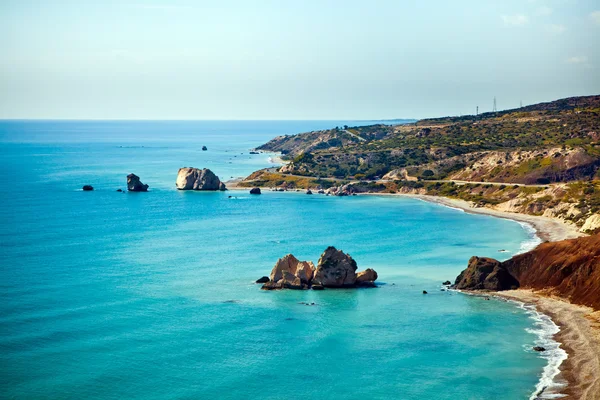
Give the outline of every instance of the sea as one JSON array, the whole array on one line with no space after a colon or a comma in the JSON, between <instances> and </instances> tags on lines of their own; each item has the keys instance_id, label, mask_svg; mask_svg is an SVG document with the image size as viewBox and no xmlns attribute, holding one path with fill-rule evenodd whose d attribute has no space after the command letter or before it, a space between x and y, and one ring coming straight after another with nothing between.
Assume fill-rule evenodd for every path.
<instances>
[{"instance_id":1,"label":"sea","mask_svg":"<svg viewBox=\"0 0 600 400\"><path fill-rule=\"evenodd\" d=\"M415 199L389 196L336 197L292 192L263 191L263 195L249 195L248 191L206 192L177 191L175 181L179 167L211 168L223 181L248 175L255 170L278 165L274 154L249 154L250 150L276 136L345 125L369 124L373 121L0 121L0 399L530 399L552 383L564 354L551 338L558 328L548 318L521 304L443 290L442 281L453 281L473 255L506 259L539 243L531 228L510 220L472 214ZM287 254L315 262L329 245L351 254L360 269L374 268L379 274L378 288L313 291L261 291L255 280L269 273L277 259ZM126 193L126 174L135 173L151 188L145 193ZM542 344L550 351L538 354L531 348ZM89 183L95 191L80 190Z\"/></svg>"}]
</instances>

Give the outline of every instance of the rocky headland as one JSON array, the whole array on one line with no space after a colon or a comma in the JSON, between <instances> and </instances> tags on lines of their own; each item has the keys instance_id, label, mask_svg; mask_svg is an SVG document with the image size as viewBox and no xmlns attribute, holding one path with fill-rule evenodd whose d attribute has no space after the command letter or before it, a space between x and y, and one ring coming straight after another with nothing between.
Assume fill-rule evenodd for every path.
<instances>
[{"instance_id":1,"label":"rocky headland","mask_svg":"<svg viewBox=\"0 0 600 400\"><path fill-rule=\"evenodd\" d=\"M517 255L503 262L483 257L472 257L469 261L468 267L456 278L455 288L461 290L481 290L500 291L521 288L538 290L550 295L555 295L568 300L573 303L588 306L600 311L600 234L573 239L543 243L531 251Z\"/></svg>"},{"instance_id":2,"label":"rocky headland","mask_svg":"<svg viewBox=\"0 0 600 400\"><path fill-rule=\"evenodd\" d=\"M357 273L357 265L355 261L349 254L330 246L321 255L316 268L311 261L301 261L291 254L285 256L279 259L273 268L267 282L264 277L258 280L257 283L264 283L261 289L265 290L284 289L306 289L321 290L325 288L342 288L375 287L375 281L378 277L376 272L372 268Z\"/></svg>"},{"instance_id":3,"label":"rocky headland","mask_svg":"<svg viewBox=\"0 0 600 400\"><path fill-rule=\"evenodd\" d=\"M176 184L177 189L182 190L214 191L220 190L221 191L227 190L225 184L208 168L201 169L190 167L184 167L179 169Z\"/></svg>"}]
</instances>

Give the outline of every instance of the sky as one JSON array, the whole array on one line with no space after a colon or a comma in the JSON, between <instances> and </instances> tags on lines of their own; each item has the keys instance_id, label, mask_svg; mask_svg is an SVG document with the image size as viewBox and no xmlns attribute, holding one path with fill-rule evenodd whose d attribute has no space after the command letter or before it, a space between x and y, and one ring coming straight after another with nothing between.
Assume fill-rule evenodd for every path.
<instances>
[{"instance_id":1,"label":"sky","mask_svg":"<svg viewBox=\"0 0 600 400\"><path fill-rule=\"evenodd\" d=\"M480 112L490 111L496 96L498 110L571 96L600 94L600 2L596 0L413 0L216 0L212 1L170 0L71 0L0 0L0 118L5 119L387 119L473 114L478 105Z\"/></svg>"}]
</instances>

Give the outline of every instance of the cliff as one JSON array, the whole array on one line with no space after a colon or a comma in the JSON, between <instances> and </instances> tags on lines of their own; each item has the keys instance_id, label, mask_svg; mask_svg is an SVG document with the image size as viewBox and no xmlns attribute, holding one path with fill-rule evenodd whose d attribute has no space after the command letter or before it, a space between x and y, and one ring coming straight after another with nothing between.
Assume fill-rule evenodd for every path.
<instances>
[{"instance_id":1,"label":"cliff","mask_svg":"<svg viewBox=\"0 0 600 400\"><path fill-rule=\"evenodd\" d=\"M506 290L512 289L516 286L544 291L567 299L573 303L589 306L600 311L600 233L595 235L555 242L543 243L533 250L529 252L515 256L508 260L500 263L492 259L474 257L470 260L468 268L457 277L455 285L456 289L481 290L479 289ZM499 271L509 274L511 278L505 279L506 285L494 281L495 285L491 286L486 284L489 280L490 273ZM481 260L486 262L477 262Z\"/></svg>"}]
</instances>

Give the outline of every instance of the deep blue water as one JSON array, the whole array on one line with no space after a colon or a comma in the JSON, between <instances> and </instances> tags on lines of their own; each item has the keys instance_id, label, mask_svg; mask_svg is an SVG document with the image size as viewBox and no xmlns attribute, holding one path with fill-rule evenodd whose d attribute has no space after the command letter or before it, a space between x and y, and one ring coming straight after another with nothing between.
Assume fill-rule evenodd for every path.
<instances>
[{"instance_id":1,"label":"deep blue water","mask_svg":"<svg viewBox=\"0 0 600 400\"><path fill-rule=\"evenodd\" d=\"M507 257L519 250L530 234L515 222L462 212L412 199L380 197L330 197L268 192L251 198L246 192L204 193L180 192L173 187L178 167L209 167L225 181L270 165L267 154L249 155L248 150L277 135L354 123L342 121L158 122L0 121L0 398L187 399L332 399L526 399L532 393L546 361L529 350L538 338L530 331L533 321L520 307L440 290L440 282L458 275L471 255ZM316 262L321 252L331 244L353 255L361 269L376 268L382 284L378 289L264 292L252 281L268 273L278 258L288 253ZM118 193L130 171L136 173L152 189L147 193ZM82 184L93 184L95 192L81 192ZM315 307L298 304L315 301Z\"/></svg>"}]
</instances>

